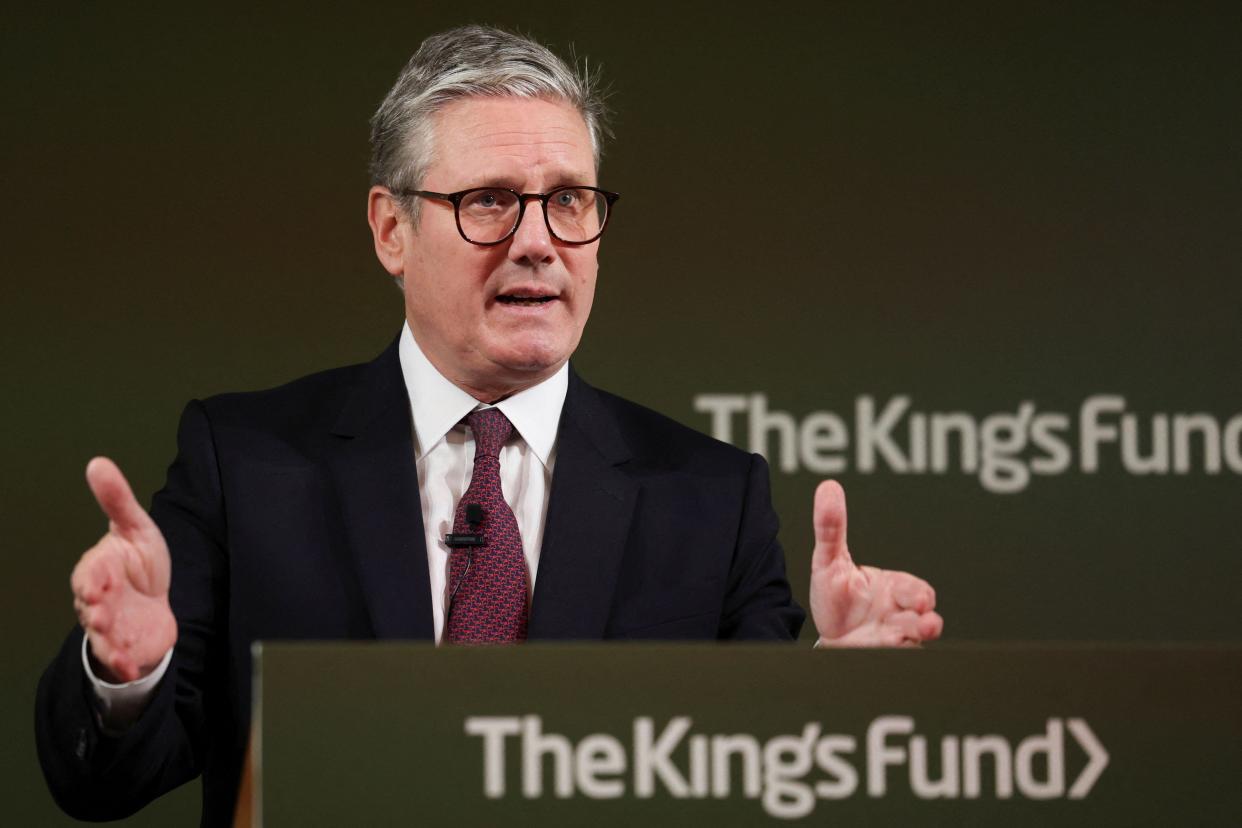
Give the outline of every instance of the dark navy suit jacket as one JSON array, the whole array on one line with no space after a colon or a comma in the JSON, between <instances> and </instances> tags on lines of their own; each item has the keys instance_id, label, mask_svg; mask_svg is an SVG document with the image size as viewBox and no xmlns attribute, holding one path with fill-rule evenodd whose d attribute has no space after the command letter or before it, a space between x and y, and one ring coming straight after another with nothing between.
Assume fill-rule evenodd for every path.
<instances>
[{"instance_id":1,"label":"dark navy suit jacket","mask_svg":"<svg viewBox=\"0 0 1242 828\"><path fill-rule=\"evenodd\" d=\"M432 639L430 590L407 395L395 342L372 363L315 374L275 390L218 396L187 405L178 432L178 455L150 511L168 541L173 563L171 597L180 632L169 669L141 719L117 737L99 729L81 662L81 631L74 631L40 681L35 726L41 763L55 799L72 815L94 819L126 816L158 795L202 773L204 788L203 824L230 824L250 717L251 642L262 639ZM790 595L764 461L584 383L572 370L558 434L557 456L529 625L529 640L640 639L793 639L805 617Z\"/></svg>"}]
</instances>

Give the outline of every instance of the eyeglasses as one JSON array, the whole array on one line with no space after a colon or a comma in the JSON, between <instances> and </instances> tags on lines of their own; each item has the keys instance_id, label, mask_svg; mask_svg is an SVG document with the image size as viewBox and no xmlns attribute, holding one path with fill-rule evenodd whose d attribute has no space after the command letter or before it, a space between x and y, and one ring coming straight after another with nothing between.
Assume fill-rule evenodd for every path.
<instances>
[{"instance_id":1,"label":"eyeglasses","mask_svg":"<svg viewBox=\"0 0 1242 828\"><path fill-rule=\"evenodd\" d=\"M398 194L447 201L453 204L459 234L469 243L484 246L500 244L515 234L521 222L528 200L536 199L541 202L546 225L551 235L563 243L574 245L588 244L598 239L605 229L612 205L620 198L620 194L584 186L562 186L545 193L522 193L508 188L480 187L447 194L421 190L399 190Z\"/></svg>"}]
</instances>

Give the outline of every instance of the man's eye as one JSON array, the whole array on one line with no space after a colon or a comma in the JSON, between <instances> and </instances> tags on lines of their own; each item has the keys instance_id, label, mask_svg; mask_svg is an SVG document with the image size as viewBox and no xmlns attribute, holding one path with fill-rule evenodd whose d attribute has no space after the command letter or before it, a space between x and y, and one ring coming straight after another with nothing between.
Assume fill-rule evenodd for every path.
<instances>
[{"instance_id":1,"label":"man's eye","mask_svg":"<svg viewBox=\"0 0 1242 828\"><path fill-rule=\"evenodd\" d=\"M564 207L573 207L579 200L579 196L577 190L565 190L557 193L555 197L557 206Z\"/></svg>"},{"instance_id":2,"label":"man's eye","mask_svg":"<svg viewBox=\"0 0 1242 828\"><path fill-rule=\"evenodd\" d=\"M472 193L464 200L464 206L471 208L484 210L505 207L512 201L512 196L502 191L485 190Z\"/></svg>"}]
</instances>

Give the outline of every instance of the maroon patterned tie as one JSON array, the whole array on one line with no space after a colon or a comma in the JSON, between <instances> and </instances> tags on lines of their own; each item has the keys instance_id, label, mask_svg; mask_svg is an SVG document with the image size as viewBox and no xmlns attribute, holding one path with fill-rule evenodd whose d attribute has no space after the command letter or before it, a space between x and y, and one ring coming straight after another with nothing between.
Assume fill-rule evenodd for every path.
<instances>
[{"instance_id":1,"label":"maroon patterned tie","mask_svg":"<svg viewBox=\"0 0 1242 828\"><path fill-rule=\"evenodd\" d=\"M473 411L465 418L475 440L475 459L470 484L456 507L453 534L477 533L483 535L483 546L453 549L449 562L449 602L444 641L458 643L501 643L522 641L526 638L528 578L521 539L515 517L503 497L499 472L499 451L513 431L512 424L498 408ZM472 524L467 519L467 505L476 504L482 509L482 520Z\"/></svg>"}]
</instances>

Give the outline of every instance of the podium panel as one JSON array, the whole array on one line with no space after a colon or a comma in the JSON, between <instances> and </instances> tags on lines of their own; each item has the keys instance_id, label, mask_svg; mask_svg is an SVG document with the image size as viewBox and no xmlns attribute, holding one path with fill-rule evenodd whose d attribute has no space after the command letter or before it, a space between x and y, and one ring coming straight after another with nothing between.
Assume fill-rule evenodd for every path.
<instances>
[{"instance_id":1,"label":"podium panel","mask_svg":"<svg viewBox=\"0 0 1242 828\"><path fill-rule=\"evenodd\" d=\"M818 824L839 825L1237 825L1242 812L1242 647L938 646L924 650L811 651L800 645L529 645L513 648L434 648L428 645L267 643L256 646L253 811L256 823L268 826L429 824L574 826Z\"/></svg>"}]
</instances>

